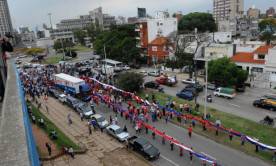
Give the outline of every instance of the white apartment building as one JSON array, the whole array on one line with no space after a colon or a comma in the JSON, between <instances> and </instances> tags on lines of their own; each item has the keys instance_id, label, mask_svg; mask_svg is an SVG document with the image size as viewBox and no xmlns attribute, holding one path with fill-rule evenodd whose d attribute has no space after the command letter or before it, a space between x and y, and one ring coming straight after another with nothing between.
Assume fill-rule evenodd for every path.
<instances>
[{"instance_id":1,"label":"white apartment building","mask_svg":"<svg viewBox=\"0 0 276 166\"><path fill-rule=\"evenodd\" d=\"M230 20L242 15L244 11L244 0L214 0L213 3L213 16L216 22L224 20Z\"/></svg>"}]
</instances>

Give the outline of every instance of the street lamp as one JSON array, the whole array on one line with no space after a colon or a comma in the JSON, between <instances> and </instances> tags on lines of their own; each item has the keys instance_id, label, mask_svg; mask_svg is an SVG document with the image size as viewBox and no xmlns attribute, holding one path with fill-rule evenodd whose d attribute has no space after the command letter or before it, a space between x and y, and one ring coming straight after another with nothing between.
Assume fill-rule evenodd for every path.
<instances>
[{"instance_id":1,"label":"street lamp","mask_svg":"<svg viewBox=\"0 0 276 166\"><path fill-rule=\"evenodd\" d=\"M207 100L208 90L207 85L208 87L208 63L210 59L210 57L206 57L205 60L205 95L204 110L204 119L206 119L207 111ZM210 56L212 56L212 53L210 53Z\"/></svg>"},{"instance_id":2,"label":"street lamp","mask_svg":"<svg viewBox=\"0 0 276 166\"><path fill-rule=\"evenodd\" d=\"M118 38L115 36L111 38L111 39L104 43L104 52L105 60L104 67L106 76L107 76L106 69L106 44L111 42L114 38Z\"/></svg>"}]
</instances>

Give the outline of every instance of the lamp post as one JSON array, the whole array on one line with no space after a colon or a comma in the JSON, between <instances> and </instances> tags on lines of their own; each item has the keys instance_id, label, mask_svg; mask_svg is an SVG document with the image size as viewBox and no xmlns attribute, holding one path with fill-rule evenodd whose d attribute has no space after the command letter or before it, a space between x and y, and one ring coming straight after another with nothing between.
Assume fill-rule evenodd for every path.
<instances>
[{"instance_id":1,"label":"lamp post","mask_svg":"<svg viewBox=\"0 0 276 166\"><path fill-rule=\"evenodd\" d=\"M106 56L107 58L106 51L106 44L111 42L114 38L118 38L115 36L111 38L111 39L104 43L104 49L103 47L104 51L104 55L105 59L104 67L106 76L107 76L106 69Z\"/></svg>"},{"instance_id":2,"label":"lamp post","mask_svg":"<svg viewBox=\"0 0 276 166\"><path fill-rule=\"evenodd\" d=\"M205 77L206 75L205 82L205 96L204 111L204 119L206 119L207 109L207 102L208 88L207 90L208 82L208 59L206 59L205 62Z\"/></svg>"}]
</instances>

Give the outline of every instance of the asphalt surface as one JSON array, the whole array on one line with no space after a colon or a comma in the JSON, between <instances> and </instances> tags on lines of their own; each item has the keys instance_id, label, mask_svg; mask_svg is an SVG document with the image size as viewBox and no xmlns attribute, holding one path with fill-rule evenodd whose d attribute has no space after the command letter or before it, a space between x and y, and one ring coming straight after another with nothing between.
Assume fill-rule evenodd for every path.
<instances>
[{"instance_id":1,"label":"asphalt surface","mask_svg":"<svg viewBox=\"0 0 276 166\"><path fill-rule=\"evenodd\" d=\"M169 135L180 141L189 147L193 147L196 152L202 152L209 155L217 160L221 165L226 166L267 166L270 165L256 158L247 155L241 152L215 142L199 135L193 133L192 139L189 138L186 130L170 123L166 124L164 120L162 120L153 124L149 122L158 129L165 132ZM142 133L138 135L147 139L155 146L159 149L161 153L161 157L157 160L152 162L153 165L164 166L169 166L192 165L201 165L200 161L194 157L192 164L189 159L189 154L185 151L183 157L179 157L179 148L175 147L174 151L170 151L170 147L168 142L163 146L161 142L161 138L157 136L155 140L152 139L150 133L146 135L144 130ZM97 113L104 115L108 120L111 114L112 118L115 116L114 112L104 105L100 104L96 109ZM125 124L126 125L131 135L136 135L132 125L129 120L126 120L118 115L119 124L122 128Z\"/></svg>"},{"instance_id":2,"label":"asphalt surface","mask_svg":"<svg viewBox=\"0 0 276 166\"><path fill-rule=\"evenodd\" d=\"M245 92L243 93L238 93L236 97L233 99L228 99L220 97L216 97L213 95L213 102L211 103L207 103L207 107L215 108L216 109L220 111L236 115L253 121L258 122L268 115L272 117L276 118L276 112L271 111L259 108L257 108L252 105L253 101L265 95L275 93L275 91L270 89L253 88L249 88L247 87ZM164 89L165 93L176 97L176 93L183 89L187 84L183 84L180 79L178 82L174 87L170 87L162 85L161 85ZM204 102L205 90L199 94L198 101L199 104L204 105ZM145 82L154 80L157 78L155 77L147 76L144 78ZM213 92L213 91L208 90L208 94L213 94ZM185 79L189 76L183 74Z\"/></svg>"}]
</instances>

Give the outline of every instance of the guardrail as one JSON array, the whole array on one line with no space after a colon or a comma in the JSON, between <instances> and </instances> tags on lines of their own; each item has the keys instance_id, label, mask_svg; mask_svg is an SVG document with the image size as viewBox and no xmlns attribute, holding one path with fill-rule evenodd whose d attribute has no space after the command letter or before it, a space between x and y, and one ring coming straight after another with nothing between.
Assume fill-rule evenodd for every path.
<instances>
[{"instance_id":1,"label":"guardrail","mask_svg":"<svg viewBox=\"0 0 276 166\"><path fill-rule=\"evenodd\" d=\"M0 165L13 166L17 165L24 166L39 166L40 164L39 158L29 119L25 98L21 83L13 61L11 59L7 61L8 70L5 91L5 95L3 103L1 119L0 130Z\"/></svg>"}]
</instances>

